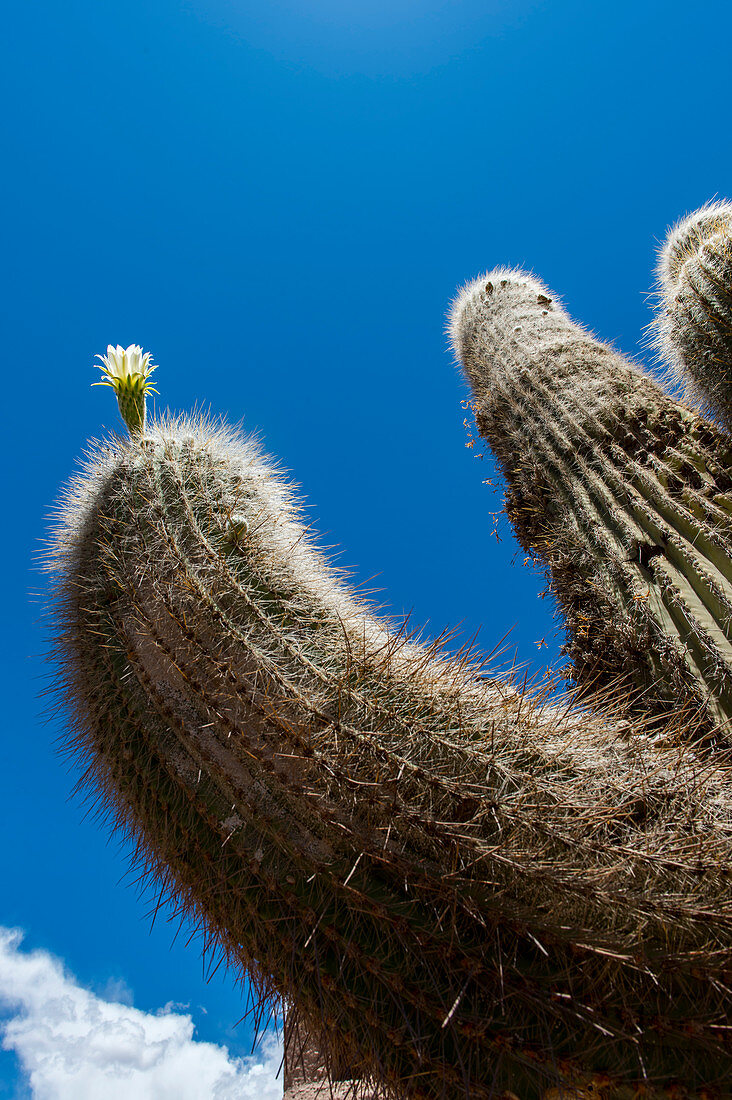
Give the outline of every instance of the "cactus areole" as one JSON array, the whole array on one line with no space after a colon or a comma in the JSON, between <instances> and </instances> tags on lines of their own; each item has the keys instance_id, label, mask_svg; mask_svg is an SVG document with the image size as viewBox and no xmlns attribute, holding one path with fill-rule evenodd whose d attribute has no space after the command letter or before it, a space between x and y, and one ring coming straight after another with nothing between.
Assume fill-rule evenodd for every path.
<instances>
[{"instance_id":1,"label":"cactus areole","mask_svg":"<svg viewBox=\"0 0 732 1100\"><path fill-rule=\"evenodd\" d=\"M726 774L682 748L659 746L638 729L570 709L544 706L453 658L419 647L377 619L327 564L300 523L290 490L248 439L191 419L165 423L99 447L67 494L56 540L58 652L74 726L68 745L84 766L84 783L137 842L140 858L158 882L267 999L283 997L295 1007L329 1063L344 1065L391 1097L490 1100L506 1090L529 1100L556 1088L599 1097L665 1096L679 1082L690 1092L726 1095L732 1070L728 1015L732 964L728 872L732 850L732 801Z\"/></svg>"}]
</instances>

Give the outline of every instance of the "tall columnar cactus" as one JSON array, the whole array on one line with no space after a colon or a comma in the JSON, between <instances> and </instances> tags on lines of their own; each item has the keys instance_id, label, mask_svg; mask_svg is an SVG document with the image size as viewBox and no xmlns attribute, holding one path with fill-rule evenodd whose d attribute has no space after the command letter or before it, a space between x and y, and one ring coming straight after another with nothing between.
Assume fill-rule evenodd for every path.
<instances>
[{"instance_id":1,"label":"tall columnar cactus","mask_svg":"<svg viewBox=\"0 0 732 1100\"><path fill-rule=\"evenodd\" d=\"M728 202L711 203L682 220L672 229L660 254L658 266L659 308L655 328L657 348L671 368L674 379L682 383L689 398L700 401L707 410L719 415L728 428L732 428L732 205Z\"/></svg>"},{"instance_id":2,"label":"tall columnar cactus","mask_svg":"<svg viewBox=\"0 0 732 1100\"><path fill-rule=\"evenodd\" d=\"M521 543L550 565L553 589L567 618L570 651L580 681L641 689L644 709L685 707L690 723L694 714L728 738L732 711L732 443L727 435L666 395L650 378L572 321L553 294L532 276L501 268L466 285L453 306L450 328L453 345L472 387L478 428L488 441L507 480L507 510Z\"/></svg>"},{"instance_id":3,"label":"tall columnar cactus","mask_svg":"<svg viewBox=\"0 0 732 1100\"><path fill-rule=\"evenodd\" d=\"M248 970L262 995L285 996L317 1039L326 1057L394 1097L494 1100L505 1090L530 1100L557 1086L566 1097L661 1097L681 1081L690 1095L727 1095L732 1068L728 1018L732 936L728 875L732 854L732 797L727 775L683 749L664 747L631 726L537 703L393 632L347 589L311 542L294 509L291 492L249 441L196 421L156 424L145 433L101 446L69 490L57 537L59 652L85 781L137 842L141 859L236 965ZM578 381L587 405L601 400L591 376ZM556 310L559 348L575 331ZM633 383L613 375L606 388L622 386L632 405ZM495 291L524 301L526 282ZM668 420L670 434L686 423L680 413Z\"/></svg>"}]
</instances>

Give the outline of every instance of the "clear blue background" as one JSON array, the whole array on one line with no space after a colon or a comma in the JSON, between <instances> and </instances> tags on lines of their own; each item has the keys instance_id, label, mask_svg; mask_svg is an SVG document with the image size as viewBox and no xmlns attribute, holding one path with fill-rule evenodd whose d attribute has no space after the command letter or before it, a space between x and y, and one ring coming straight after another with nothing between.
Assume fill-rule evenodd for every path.
<instances>
[{"instance_id":1,"label":"clear blue background","mask_svg":"<svg viewBox=\"0 0 732 1100\"><path fill-rule=\"evenodd\" d=\"M503 524L500 543L490 533L502 498L481 482L493 476L491 460L466 447L462 384L445 347L444 313L458 283L497 263L530 267L599 335L635 355L650 314L647 300L655 249L668 224L715 195L730 194L729 58L732 12L729 4L566 0L102 0L39 0L10 6L4 17L0 80L5 104L2 142L4 509L2 552L5 699L0 802L0 923L26 928L29 943L61 955L83 983L99 988L123 978L144 1010L172 1001L189 1003L201 1036L248 1052L252 1034L229 975L204 983L198 952L159 917L151 932L146 906L124 882L128 854L68 797L72 782L53 748L61 724L42 721L43 641L39 620L45 581L36 565L50 506L88 438L118 424L110 391L91 388L93 356L109 343L141 343L158 361L159 405L180 409L203 406L263 432L267 445L301 481L315 522L360 581L373 583L390 613L408 612L433 635L450 624L488 650L509 630L510 654L536 669L559 654L548 601ZM0 1096L14 1090L14 1058L0 1054Z\"/></svg>"}]
</instances>

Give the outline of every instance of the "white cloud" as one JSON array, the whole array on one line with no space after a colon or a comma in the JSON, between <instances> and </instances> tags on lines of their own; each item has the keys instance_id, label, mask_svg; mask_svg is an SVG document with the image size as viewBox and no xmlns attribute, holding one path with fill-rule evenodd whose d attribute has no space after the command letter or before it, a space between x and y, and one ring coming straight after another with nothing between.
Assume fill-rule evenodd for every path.
<instances>
[{"instance_id":1,"label":"white cloud","mask_svg":"<svg viewBox=\"0 0 732 1100\"><path fill-rule=\"evenodd\" d=\"M0 1024L3 1048L16 1052L35 1100L171 1100L282 1100L282 1076L276 1079L282 1053L281 1046L272 1038L265 1038L257 1058L232 1059L226 1047L194 1040L192 1017L166 1010L151 1015L119 1001L108 1000L81 987L56 959L45 951L20 952L21 932L0 928L0 1006L11 1016Z\"/></svg>"}]
</instances>

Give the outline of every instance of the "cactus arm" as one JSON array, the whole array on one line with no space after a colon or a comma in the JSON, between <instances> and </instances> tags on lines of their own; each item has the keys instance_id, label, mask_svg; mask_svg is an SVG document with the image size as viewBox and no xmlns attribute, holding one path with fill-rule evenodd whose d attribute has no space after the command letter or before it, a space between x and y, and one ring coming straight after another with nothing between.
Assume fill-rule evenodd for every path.
<instances>
[{"instance_id":1,"label":"cactus arm","mask_svg":"<svg viewBox=\"0 0 732 1100\"><path fill-rule=\"evenodd\" d=\"M714 201L683 219L671 229L657 261L658 311L652 330L656 347L669 369L672 380L681 383L688 399L698 401L729 430L732 426L732 203Z\"/></svg>"},{"instance_id":2,"label":"cactus arm","mask_svg":"<svg viewBox=\"0 0 732 1100\"><path fill-rule=\"evenodd\" d=\"M70 493L58 536L60 657L76 716L75 752L118 823L137 838L142 859L236 966L249 971L262 997L286 997L316 1038L328 1066L345 1065L392 1096L489 1099L507 1088L537 1099L550 1086L602 1087L612 1100L629 1100L644 1075L650 1097L677 1076L694 1089L727 1079L732 1059L716 1027L727 998L719 978L731 950L724 874L732 849L726 776L674 750L652 749L644 736L581 713L549 709L399 636L348 591L309 541L294 511L289 490L247 440L191 422L158 426L100 453Z\"/></svg>"},{"instance_id":3,"label":"cactus arm","mask_svg":"<svg viewBox=\"0 0 732 1100\"><path fill-rule=\"evenodd\" d=\"M685 708L705 715L707 723L727 731L732 717L732 543L728 499L732 453L727 437L674 401L630 363L580 329L538 280L503 268L469 284L454 303L451 319L452 344L473 389L478 428L492 447L508 483L507 508L521 543L548 564L554 590L567 617L570 651L580 681L607 684L619 680L635 684L646 710Z\"/></svg>"}]
</instances>

